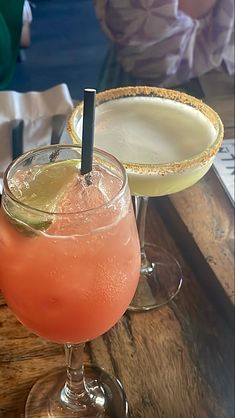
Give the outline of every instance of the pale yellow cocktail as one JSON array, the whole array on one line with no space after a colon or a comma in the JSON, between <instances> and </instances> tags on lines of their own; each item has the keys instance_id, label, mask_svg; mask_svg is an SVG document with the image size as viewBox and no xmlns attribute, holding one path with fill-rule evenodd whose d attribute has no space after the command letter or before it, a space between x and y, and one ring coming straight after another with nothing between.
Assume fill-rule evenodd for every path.
<instances>
[{"instance_id":1,"label":"pale yellow cocktail","mask_svg":"<svg viewBox=\"0 0 235 418\"><path fill-rule=\"evenodd\" d=\"M146 196L161 196L180 191L194 184L208 171L218 150L223 137L223 129L220 119L214 111L199 100L185 94L170 90L146 87L129 87L102 92L97 95L97 100L95 130L95 146L113 154L122 162L127 170L130 188L133 195ZM74 142L80 142L82 135L82 105L78 105L70 120L69 127Z\"/></svg>"},{"instance_id":2,"label":"pale yellow cocktail","mask_svg":"<svg viewBox=\"0 0 235 418\"><path fill-rule=\"evenodd\" d=\"M193 185L204 176L211 166L223 139L223 125L217 113L201 101L184 93L172 90L153 87L142 87L138 86L113 89L98 94L96 104L95 133L95 146L115 155L123 164L127 171L131 194L136 196L137 220L141 251L141 262L140 279L136 294L131 304L130 309L138 311L153 309L166 303L178 293L182 283L182 272L178 262L171 255L152 243L145 243L145 225L148 197L168 195L185 189ZM74 109L69 121L69 132L74 142L81 143L83 116L83 103Z\"/></svg>"}]
</instances>

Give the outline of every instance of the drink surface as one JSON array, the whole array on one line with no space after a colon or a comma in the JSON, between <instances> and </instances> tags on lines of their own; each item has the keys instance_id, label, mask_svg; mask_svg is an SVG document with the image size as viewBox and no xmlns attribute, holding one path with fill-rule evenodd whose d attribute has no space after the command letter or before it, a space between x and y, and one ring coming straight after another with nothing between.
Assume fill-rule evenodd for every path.
<instances>
[{"instance_id":1,"label":"drink surface","mask_svg":"<svg viewBox=\"0 0 235 418\"><path fill-rule=\"evenodd\" d=\"M135 292L139 274L139 246L134 217L131 208L129 194L125 194L116 201L115 197L120 189L121 180L108 170L96 166L92 177L93 183L89 187L84 182L84 177L80 177L75 161L69 165L58 163L47 168L38 166L29 171L18 171L10 184L11 189L21 202L41 209L63 214L52 215L47 214L47 222L41 220L38 213L31 215L29 209L25 210L10 204L4 196L0 216L0 287L10 307L21 322L38 335L56 342L81 342L95 338L111 328L120 318L127 308Z\"/></svg>"},{"instance_id":2,"label":"drink surface","mask_svg":"<svg viewBox=\"0 0 235 418\"><path fill-rule=\"evenodd\" d=\"M188 105L168 99L147 97L135 97L131 98L122 98L101 104L97 108L96 119L95 142L97 147L105 150L115 155L120 161L125 162L147 164L163 164L187 159L202 152L214 141L216 134L214 127L200 111Z\"/></svg>"},{"instance_id":3,"label":"drink surface","mask_svg":"<svg viewBox=\"0 0 235 418\"><path fill-rule=\"evenodd\" d=\"M123 163L128 165L126 166L131 194L146 196L159 196L177 192L194 184L206 173L212 164L212 160L207 160L204 165L184 170L183 172L160 174L151 170L147 165L168 164L190 159L202 152L215 141L217 133L212 123L202 112L189 105L165 98L142 96L135 96L111 100L98 105L96 109L95 140L95 146L114 155ZM79 119L76 128L77 134L81 139L82 127L82 119ZM147 164L146 168L134 169L130 166L134 163Z\"/></svg>"}]
</instances>

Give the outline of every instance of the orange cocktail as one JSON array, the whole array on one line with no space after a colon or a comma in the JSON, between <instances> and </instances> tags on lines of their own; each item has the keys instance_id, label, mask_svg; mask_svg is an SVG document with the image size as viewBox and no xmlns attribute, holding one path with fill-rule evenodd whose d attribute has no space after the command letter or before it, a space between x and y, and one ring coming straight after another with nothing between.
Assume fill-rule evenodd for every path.
<instances>
[{"instance_id":1,"label":"orange cocktail","mask_svg":"<svg viewBox=\"0 0 235 418\"><path fill-rule=\"evenodd\" d=\"M106 411L122 410L125 417L127 412L125 396L119 381L97 367L85 366L85 378L81 357L83 343L99 336L110 329L123 315L134 295L138 283L140 263L140 253L138 237L125 170L115 158L104 152L95 150L93 168L91 174L83 176L80 173L81 159L81 147L68 145L47 147L27 153L14 162L7 170L4 180L4 187L0 212L0 287L9 306L21 322L36 334L52 341L64 343L67 354L67 380L63 369L50 373L37 382L31 391L26 406L26 417L71 417L76 411L76 417L84 416L95 417Z\"/></svg>"},{"instance_id":2,"label":"orange cocktail","mask_svg":"<svg viewBox=\"0 0 235 418\"><path fill-rule=\"evenodd\" d=\"M27 177L28 187L19 181L20 176L26 183L27 170L23 169L17 170L10 182L10 191L20 201L11 203L7 193L3 199L0 218L1 239L0 244L0 267L1 289L9 305L19 320L27 327L37 334L47 339L58 342L83 342L94 338L111 328L120 318L127 308L134 294L138 279L139 257L135 222L130 203L129 195L122 196L122 204L119 199L108 206L103 203L108 192L112 200L120 187L120 179L104 168L101 176L107 176L102 187L110 188L101 194L96 185L88 185L89 195L84 197L84 191L78 190L77 181L79 166L79 161L74 160L72 163L62 162L50 164L49 169L42 165L34 169L43 188L50 187L45 184L47 175L49 180L55 174L55 184L52 188L58 187L62 197L56 206L57 215L43 214L45 227L39 216L37 222L43 225L42 230L34 228L30 223L29 217L18 204L22 202L32 199L28 192L32 188L31 194L35 193L35 173L33 172ZM58 186L60 171L64 177ZM41 206L40 196L36 203ZM68 183L65 179L67 170ZM111 180L111 187L107 182Z\"/></svg>"},{"instance_id":3,"label":"orange cocktail","mask_svg":"<svg viewBox=\"0 0 235 418\"><path fill-rule=\"evenodd\" d=\"M87 236L65 237L53 237L41 235L31 238L16 230L2 212L0 218L0 225L2 242L0 245L1 287L9 305L21 322L35 333L47 339L59 342L80 342L92 339L105 332L118 321L125 311L134 294L138 276L138 255L135 237L135 225L131 215L128 211L125 216L101 234L92 233Z\"/></svg>"}]
</instances>

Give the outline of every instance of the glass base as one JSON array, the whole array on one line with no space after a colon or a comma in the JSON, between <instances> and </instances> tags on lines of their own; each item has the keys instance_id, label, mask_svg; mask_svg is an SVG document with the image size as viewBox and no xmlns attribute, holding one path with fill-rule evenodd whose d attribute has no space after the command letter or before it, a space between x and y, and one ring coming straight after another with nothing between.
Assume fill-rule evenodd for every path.
<instances>
[{"instance_id":1,"label":"glass base","mask_svg":"<svg viewBox=\"0 0 235 418\"><path fill-rule=\"evenodd\" d=\"M139 312L146 311L161 307L166 304L174 298L180 290L183 280L181 267L176 259L169 253L163 249L153 244L145 243L145 248L147 259L147 261L145 265L141 267L141 270L139 282L135 295L128 309L129 310Z\"/></svg>"},{"instance_id":2,"label":"glass base","mask_svg":"<svg viewBox=\"0 0 235 418\"><path fill-rule=\"evenodd\" d=\"M128 409L128 405L123 388L119 380L107 374L103 369L93 365L84 364L84 372L86 383L89 388L89 396L91 394L92 402L90 407L79 411L73 410L62 405L60 398L60 394L65 382L66 376L66 369L57 369L39 379L32 388L27 399L25 410L25 418L78 418L82 417L91 418L124 418L129 417Z\"/></svg>"}]
</instances>

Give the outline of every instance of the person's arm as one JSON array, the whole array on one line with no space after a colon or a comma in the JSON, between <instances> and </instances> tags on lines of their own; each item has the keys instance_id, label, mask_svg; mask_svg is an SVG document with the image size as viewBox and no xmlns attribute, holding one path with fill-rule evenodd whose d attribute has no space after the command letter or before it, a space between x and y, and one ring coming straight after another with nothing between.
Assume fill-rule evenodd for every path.
<instances>
[{"instance_id":1,"label":"person's arm","mask_svg":"<svg viewBox=\"0 0 235 418\"><path fill-rule=\"evenodd\" d=\"M22 28L20 46L23 48L27 48L30 46L31 40L31 31L30 27L32 22L32 14L30 5L28 1L26 0L24 3L23 13L23 17Z\"/></svg>"},{"instance_id":2,"label":"person's arm","mask_svg":"<svg viewBox=\"0 0 235 418\"><path fill-rule=\"evenodd\" d=\"M209 13L209 12L215 5L217 1L218 0L179 0L179 9L189 16L195 19L198 19L204 16Z\"/></svg>"}]
</instances>

